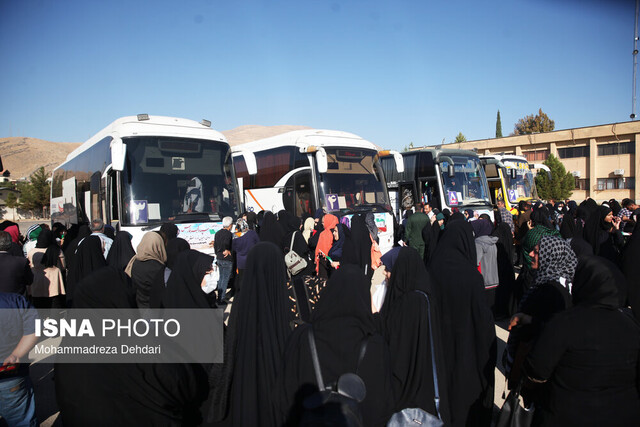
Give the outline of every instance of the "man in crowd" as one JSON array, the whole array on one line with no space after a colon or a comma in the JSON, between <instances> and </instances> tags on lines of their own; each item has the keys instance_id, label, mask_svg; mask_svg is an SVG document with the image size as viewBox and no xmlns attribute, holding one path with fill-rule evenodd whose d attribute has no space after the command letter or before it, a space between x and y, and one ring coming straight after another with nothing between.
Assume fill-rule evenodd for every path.
<instances>
[{"instance_id":1,"label":"man in crowd","mask_svg":"<svg viewBox=\"0 0 640 427\"><path fill-rule=\"evenodd\" d=\"M508 211L506 209L504 200L498 197L497 202L498 212L499 212L501 220L509 226L512 233L512 235L515 231L514 223L512 214Z\"/></svg>"},{"instance_id":2,"label":"man in crowd","mask_svg":"<svg viewBox=\"0 0 640 427\"><path fill-rule=\"evenodd\" d=\"M106 260L109 251L113 242L113 240L105 235L104 232L105 225L102 219L97 218L92 220L90 226L90 230L92 231L92 235L98 236L101 239L103 248L103 254Z\"/></svg>"},{"instance_id":3,"label":"man in crowd","mask_svg":"<svg viewBox=\"0 0 640 427\"><path fill-rule=\"evenodd\" d=\"M33 279L33 275L28 261L25 257L11 255L8 251L11 247L11 235L5 231L0 231L0 292L14 293L22 295L26 295L27 286L31 285Z\"/></svg>"},{"instance_id":4,"label":"man in crowd","mask_svg":"<svg viewBox=\"0 0 640 427\"><path fill-rule=\"evenodd\" d=\"M215 233L214 242L214 249L216 257L216 261L220 273L218 285L218 299L217 303L220 305L226 305L225 297L228 283L232 272L233 263L231 251L232 239L231 229L233 226L233 218L228 216L223 218L222 224L223 228Z\"/></svg>"},{"instance_id":5,"label":"man in crowd","mask_svg":"<svg viewBox=\"0 0 640 427\"><path fill-rule=\"evenodd\" d=\"M422 237L422 231L425 226L430 223L430 218L424 211L424 204L418 202L415 206L415 213L408 218L405 231L405 236L408 246L409 246L417 250L421 257L424 258L425 243Z\"/></svg>"},{"instance_id":6,"label":"man in crowd","mask_svg":"<svg viewBox=\"0 0 640 427\"><path fill-rule=\"evenodd\" d=\"M632 231L635 224L632 219L632 215L635 210L639 207L632 199L626 198L622 200L622 208L618 214L618 217L621 219L620 230L624 231L628 231ZM627 230L625 228L629 222L630 226L631 227L627 227Z\"/></svg>"},{"instance_id":7,"label":"man in crowd","mask_svg":"<svg viewBox=\"0 0 640 427\"><path fill-rule=\"evenodd\" d=\"M37 316L37 312L22 295L0 292L0 360L2 364L0 368L0 417L4 419L9 426L21 427L23 426L34 427L38 425L35 410L35 400L33 387L29 375L29 364L21 362L35 345L38 339L35 335L35 323Z\"/></svg>"}]
</instances>

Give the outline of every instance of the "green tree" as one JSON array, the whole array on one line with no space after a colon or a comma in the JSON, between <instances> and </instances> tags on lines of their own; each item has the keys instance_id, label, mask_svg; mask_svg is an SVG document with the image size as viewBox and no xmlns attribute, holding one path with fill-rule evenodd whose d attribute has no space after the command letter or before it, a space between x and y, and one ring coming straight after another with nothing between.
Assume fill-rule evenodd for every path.
<instances>
[{"instance_id":1,"label":"green tree","mask_svg":"<svg viewBox=\"0 0 640 427\"><path fill-rule=\"evenodd\" d=\"M502 130L501 121L500 112L498 109L497 113L496 126L496 135L495 133L496 138L501 138L503 137Z\"/></svg>"},{"instance_id":2,"label":"green tree","mask_svg":"<svg viewBox=\"0 0 640 427\"><path fill-rule=\"evenodd\" d=\"M30 182L19 183L18 188L21 192L21 198L20 208L31 211L32 215L36 212L40 213L44 213L44 208L49 206L50 202L50 186L47 180L48 176L45 172L44 167L41 167L30 176Z\"/></svg>"},{"instance_id":3,"label":"green tree","mask_svg":"<svg viewBox=\"0 0 640 427\"><path fill-rule=\"evenodd\" d=\"M513 135L517 135L548 132L555 130L555 122L548 117L540 108L537 115L528 115L523 118L518 120L514 127L514 131Z\"/></svg>"},{"instance_id":4,"label":"green tree","mask_svg":"<svg viewBox=\"0 0 640 427\"><path fill-rule=\"evenodd\" d=\"M454 141L454 143L459 143L467 141L466 137L461 133L463 132L459 132L459 133L456 137Z\"/></svg>"},{"instance_id":5,"label":"green tree","mask_svg":"<svg viewBox=\"0 0 640 427\"><path fill-rule=\"evenodd\" d=\"M414 148L413 142L409 142L411 143L407 146L406 145L403 149L403 152L406 152L410 151L411 148Z\"/></svg>"},{"instance_id":6,"label":"green tree","mask_svg":"<svg viewBox=\"0 0 640 427\"><path fill-rule=\"evenodd\" d=\"M19 205L18 199L15 194L16 193L10 192L9 193L5 201L7 207L13 210L13 219L15 222L15 210Z\"/></svg>"},{"instance_id":7,"label":"green tree","mask_svg":"<svg viewBox=\"0 0 640 427\"><path fill-rule=\"evenodd\" d=\"M550 154L544 164L550 168L551 178L545 171L540 171L537 175L535 179L538 194L541 199L548 200L552 199L557 200L564 200L570 197L575 187L575 177L569 172L567 172L564 166L558 158Z\"/></svg>"}]
</instances>

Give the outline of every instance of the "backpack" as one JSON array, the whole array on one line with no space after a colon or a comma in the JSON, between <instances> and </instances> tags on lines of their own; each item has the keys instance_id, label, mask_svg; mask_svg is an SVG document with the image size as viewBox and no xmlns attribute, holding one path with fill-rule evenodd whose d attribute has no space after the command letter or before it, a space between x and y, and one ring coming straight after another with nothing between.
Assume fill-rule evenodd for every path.
<instances>
[{"instance_id":1,"label":"backpack","mask_svg":"<svg viewBox=\"0 0 640 427\"><path fill-rule=\"evenodd\" d=\"M304 410L299 425L304 427L329 426L352 427L364 427L362 416L359 405L364 399L366 395L366 387L362 379L355 373L347 373L340 376L334 385L325 387L321 372L312 326L309 324L308 339L319 391L306 398L303 402ZM366 352L368 337L362 342L356 372Z\"/></svg>"}]
</instances>

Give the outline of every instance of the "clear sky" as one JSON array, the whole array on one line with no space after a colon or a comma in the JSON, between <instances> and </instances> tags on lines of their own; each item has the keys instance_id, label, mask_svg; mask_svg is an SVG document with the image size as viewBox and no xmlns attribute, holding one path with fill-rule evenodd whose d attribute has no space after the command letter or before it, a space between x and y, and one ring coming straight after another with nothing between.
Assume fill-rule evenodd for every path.
<instances>
[{"instance_id":1,"label":"clear sky","mask_svg":"<svg viewBox=\"0 0 640 427\"><path fill-rule=\"evenodd\" d=\"M353 132L386 148L401 149L411 142L420 145L451 142L460 131L470 140L495 137L496 112L500 110L504 136L512 132L515 121L542 108L561 129L627 121L632 109L632 60L635 0L217 0L0 0L0 137L25 136L63 142L82 142L118 117L142 113L211 120L216 130L228 130L244 124L275 125L289 124Z\"/></svg>"}]
</instances>

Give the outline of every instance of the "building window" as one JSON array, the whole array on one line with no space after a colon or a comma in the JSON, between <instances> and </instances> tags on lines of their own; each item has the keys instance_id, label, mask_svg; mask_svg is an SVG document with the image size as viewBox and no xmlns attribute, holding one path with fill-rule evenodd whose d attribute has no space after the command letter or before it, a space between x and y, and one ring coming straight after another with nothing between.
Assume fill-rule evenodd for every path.
<instances>
[{"instance_id":1,"label":"building window","mask_svg":"<svg viewBox=\"0 0 640 427\"><path fill-rule=\"evenodd\" d=\"M624 143L603 144L597 146L599 156L617 155L626 154L631 154L635 153L635 143L631 142L622 142Z\"/></svg>"},{"instance_id":2,"label":"building window","mask_svg":"<svg viewBox=\"0 0 640 427\"><path fill-rule=\"evenodd\" d=\"M572 158L585 157L589 157L590 153L589 146L581 146L577 147L558 148L558 154L560 159Z\"/></svg>"},{"instance_id":3,"label":"building window","mask_svg":"<svg viewBox=\"0 0 640 427\"><path fill-rule=\"evenodd\" d=\"M549 150L538 150L534 151L524 152L523 153L528 162L543 161L547 160L548 157L550 152Z\"/></svg>"},{"instance_id":4,"label":"building window","mask_svg":"<svg viewBox=\"0 0 640 427\"><path fill-rule=\"evenodd\" d=\"M575 178L575 189L578 190L587 190L588 186L587 179Z\"/></svg>"},{"instance_id":5,"label":"building window","mask_svg":"<svg viewBox=\"0 0 640 427\"><path fill-rule=\"evenodd\" d=\"M597 187L598 191L606 190L623 189L635 189L635 177L620 177L618 178L597 178Z\"/></svg>"}]
</instances>

